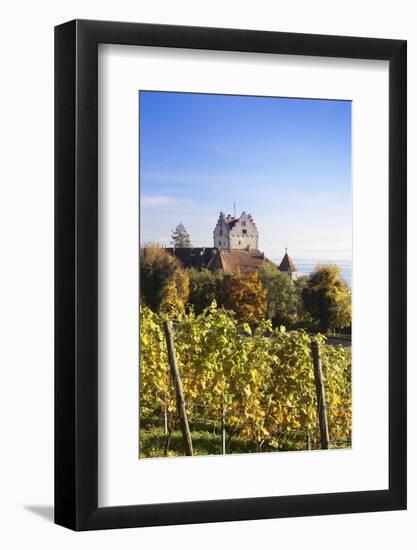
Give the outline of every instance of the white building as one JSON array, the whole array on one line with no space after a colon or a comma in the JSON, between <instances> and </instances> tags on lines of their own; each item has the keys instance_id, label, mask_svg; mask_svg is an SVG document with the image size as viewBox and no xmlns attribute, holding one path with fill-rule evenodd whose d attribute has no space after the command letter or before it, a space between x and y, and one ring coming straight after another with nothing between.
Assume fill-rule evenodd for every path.
<instances>
[{"instance_id":1,"label":"white building","mask_svg":"<svg viewBox=\"0 0 417 550\"><path fill-rule=\"evenodd\" d=\"M221 211L213 233L214 247L220 250L258 250L258 231L251 215L243 212L240 217L236 218L230 215L226 215Z\"/></svg>"}]
</instances>

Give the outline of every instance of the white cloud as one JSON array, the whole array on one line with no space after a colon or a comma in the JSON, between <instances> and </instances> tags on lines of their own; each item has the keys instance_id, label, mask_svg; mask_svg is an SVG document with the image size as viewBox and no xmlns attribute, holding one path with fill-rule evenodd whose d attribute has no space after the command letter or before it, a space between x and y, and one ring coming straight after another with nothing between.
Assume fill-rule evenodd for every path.
<instances>
[{"instance_id":1,"label":"white cloud","mask_svg":"<svg viewBox=\"0 0 417 550\"><path fill-rule=\"evenodd\" d=\"M176 203L176 198L171 196L163 195L145 195L141 197L141 208L157 208L165 206L170 206Z\"/></svg>"}]
</instances>

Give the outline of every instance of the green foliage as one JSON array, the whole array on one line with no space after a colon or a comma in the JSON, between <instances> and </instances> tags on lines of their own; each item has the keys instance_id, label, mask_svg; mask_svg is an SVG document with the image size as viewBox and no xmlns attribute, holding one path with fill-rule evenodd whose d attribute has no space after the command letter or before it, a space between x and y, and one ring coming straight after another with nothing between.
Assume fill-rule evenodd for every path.
<instances>
[{"instance_id":1,"label":"green foliage","mask_svg":"<svg viewBox=\"0 0 417 550\"><path fill-rule=\"evenodd\" d=\"M252 324L260 322L265 316L267 300L267 294L262 282L258 271L242 277L239 272L235 274L228 280L226 292L226 302L225 306L236 314L236 318L242 322L247 322Z\"/></svg>"},{"instance_id":2,"label":"green foliage","mask_svg":"<svg viewBox=\"0 0 417 550\"><path fill-rule=\"evenodd\" d=\"M192 246L190 236L183 223L181 221L171 233L171 243L173 247L180 248L191 248Z\"/></svg>"},{"instance_id":3,"label":"green foliage","mask_svg":"<svg viewBox=\"0 0 417 550\"><path fill-rule=\"evenodd\" d=\"M283 325L287 327L291 326L297 321L299 310L300 297L296 286L287 274L281 272L273 263L265 262L259 269L260 277L263 285L267 293L267 299L266 314L267 318L272 320L274 326Z\"/></svg>"},{"instance_id":4,"label":"green foliage","mask_svg":"<svg viewBox=\"0 0 417 550\"><path fill-rule=\"evenodd\" d=\"M310 332L317 332L317 322L313 320L311 314L305 309L302 297L302 293L307 284L308 280L307 276L299 276L297 280L294 283L297 295L297 309L296 320L294 324L293 322L292 328L302 328Z\"/></svg>"},{"instance_id":5,"label":"green foliage","mask_svg":"<svg viewBox=\"0 0 417 550\"><path fill-rule=\"evenodd\" d=\"M189 279L189 303L194 309L195 313L200 313L214 301L220 306L225 302L225 295L226 281L229 277L222 271L216 271L214 272L207 269L196 269L192 268L187 270Z\"/></svg>"},{"instance_id":6,"label":"green foliage","mask_svg":"<svg viewBox=\"0 0 417 550\"><path fill-rule=\"evenodd\" d=\"M179 265L176 259L156 244L150 243L140 250L140 284L141 298L142 302L154 311L159 311L161 305L164 298L166 285L169 280L174 274Z\"/></svg>"},{"instance_id":7,"label":"green foliage","mask_svg":"<svg viewBox=\"0 0 417 550\"><path fill-rule=\"evenodd\" d=\"M306 285L302 291L302 297L305 308L318 323L321 331L326 332L331 328L343 328L351 325L351 296L349 287L340 277L340 269L335 265L318 265L315 270L309 277Z\"/></svg>"},{"instance_id":8,"label":"green foliage","mask_svg":"<svg viewBox=\"0 0 417 550\"><path fill-rule=\"evenodd\" d=\"M326 401L327 407L330 438L334 440L342 440L351 439L352 403L351 353L350 348L327 346L321 348L323 377L326 390Z\"/></svg>"},{"instance_id":9,"label":"green foliage","mask_svg":"<svg viewBox=\"0 0 417 550\"><path fill-rule=\"evenodd\" d=\"M148 306L151 310L156 312L160 311L171 312L175 313L179 311L183 311L189 295L189 286L188 275L181 267L178 260L158 245L152 243L141 249L140 254L140 292L142 305Z\"/></svg>"},{"instance_id":10,"label":"green foliage","mask_svg":"<svg viewBox=\"0 0 417 550\"><path fill-rule=\"evenodd\" d=\"M213 421L207 421L202 420L190 422L190 429L192 433L193 447L193 451L194 455L218 455L222 453L221 439L221 435ZM148 417L149 422L142 426L140 431L141 445L141 456L146 457L154 457L161 456L161 450L165 443L167 437L163 430L160 416ZM180 456L184 454L184 447L182 433L176 426L172 433L170 441L170 446L166 456ZM256 451L255 445L247 439L236 436L230 442L228 453L246 453Z\"/></svg>"},{"instance_id":11,"label":"green foliage","mask_svg":"<svg viewBox=\"0 0 417 550\"><path fill-rule=\"evenodd\" d=\"M317 441L318 435L315 387L310 347L312 338L303 331L287 331L282 327L273 329L270 321L262 321L254 331L247 323L240 323L231 312L220 309L214 303L197 316L193 311L179 314L174 336L177 360L182 381L190 425L196 424L202 417L220 420L223 409L226 417L226 428L230 438L249 441L255 451L292 448L305 440L308 434ZM168 367L166 347L162 327L163 317L142 306L140 317L140 394L141 418L167 411L171 432L175 427L175 401ZM349 440L351 431L351 366L350 353L343 348L335 348L325 345L325 337L317 336L320 344L329 420L330 439ZM203 403L204 410L198 406Z\"/></svg>"},{"instance_id":12,"label":"green foliage","mask_svg":"<svg viewBox=\"0 0 417 550\"><path fill-rule=\"evenodd\" d=\"M162 324L162 318L152 311L147 307L141 307L140 312L140 383L141 405L141 415L145 416L153 413L159 410L168 410L172 413L175 409L175 402L169 376L168 361L165 341Z\"/></svg>"}]
</instances>

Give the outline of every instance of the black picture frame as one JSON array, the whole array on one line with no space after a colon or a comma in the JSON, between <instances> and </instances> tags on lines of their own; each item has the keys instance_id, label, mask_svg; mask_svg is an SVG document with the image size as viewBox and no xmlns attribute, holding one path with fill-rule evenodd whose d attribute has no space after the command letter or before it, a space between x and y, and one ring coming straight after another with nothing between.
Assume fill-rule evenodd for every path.
<instances>
[{"instance_id":1,"label":"black picture frame","mask_svg":"<svg viewBox=\"0 0 417 550\"><path fill-rule=\"evenodd\" d=\"M206 28L79 20L75 20L55 27L55 523L76 530L86 530L272 518L406 509L406 41L214 28ZM389 472L389 489L328 494L316 494L110 507L98 507L98 287L98 45L103 43L345 58L384 60L389 62Z\"/></svg>"}]
</instances>

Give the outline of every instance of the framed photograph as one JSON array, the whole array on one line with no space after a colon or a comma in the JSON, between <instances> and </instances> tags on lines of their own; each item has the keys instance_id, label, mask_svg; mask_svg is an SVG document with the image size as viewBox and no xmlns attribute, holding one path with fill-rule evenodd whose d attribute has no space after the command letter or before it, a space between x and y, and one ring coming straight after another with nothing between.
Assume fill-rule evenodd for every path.
<instances>
[{"instance_id":1,"label":"framed photograph","mask_svg":"<svg viewBox=\"0 0 417 550\"><path fill-rule=\"evenodd\" d=\"M55 523L76 530L86 530L406 509L406 41L396 40L76 20L55 27Z\"/></svg>"}]
</instances>

